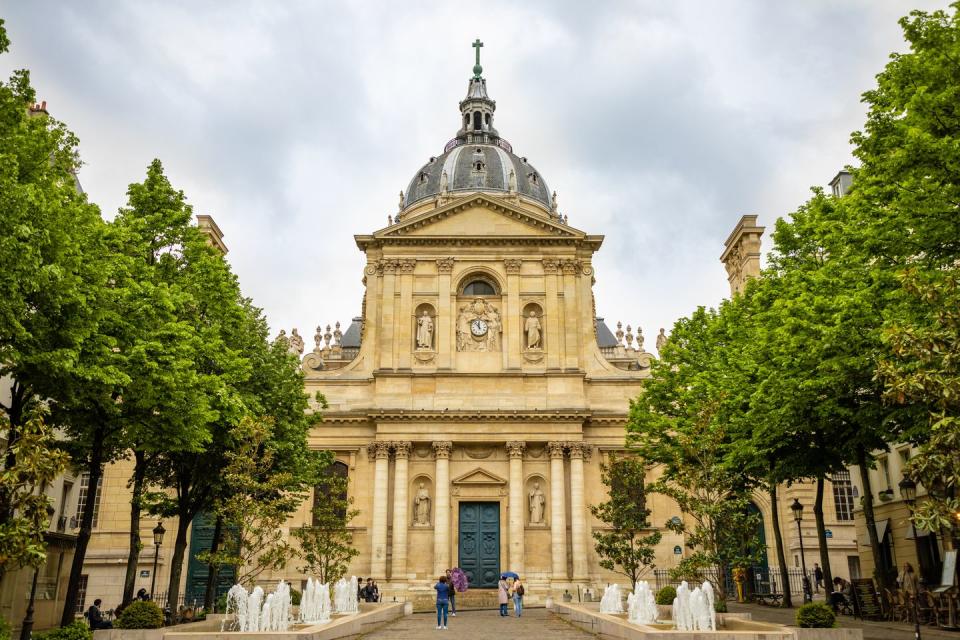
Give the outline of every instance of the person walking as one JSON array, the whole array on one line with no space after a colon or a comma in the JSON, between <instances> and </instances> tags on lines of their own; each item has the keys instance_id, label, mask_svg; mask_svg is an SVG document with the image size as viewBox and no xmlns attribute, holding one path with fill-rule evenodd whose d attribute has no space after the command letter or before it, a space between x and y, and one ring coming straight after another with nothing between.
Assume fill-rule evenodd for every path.
<instances>
[{"instance_id":1,"label":"person walking","mask_svg":"<svg viewBox=\"0 0 960 640\"><path fill-rule=\"evenodd\" d=\"M514 610L517 617L521 617L523 605L523 598L525 591L524 587L518 575L513 584L513 596Z\"/></svg>"},{"instance_id":2,"label":"person walking","mask_svg":"<svg viewBox=\"0 0 960 640\"><path fill-rule=\"evenodd\" d=\"M449 583L446 575L441 575L437 584L433 587L436 591L437 625L438 630L447 630L448 610L452 585Z\"/></svg>"},{"instance_id":3,"label":"person walking","mask_svg":"<svg viewBox=\"0 0 960 640\"><path fill-rule=\"evenodd\" d=\"M500 609L500 616L504 617L508 616L507 606L509 601L509 587L505 576L501 575L498 585L498 601Z\"/></svg>"},{"instance_id":4,"label":"person walking","mask_svg":"<svg viewBox=\"0 0 960 640\"><path fill-rule=\"evenodd\" d=\"M815 588L818 593L823 584L824 573L822 569L818 563L814 563L814 568Z\"/></svg>"}]
</instances>

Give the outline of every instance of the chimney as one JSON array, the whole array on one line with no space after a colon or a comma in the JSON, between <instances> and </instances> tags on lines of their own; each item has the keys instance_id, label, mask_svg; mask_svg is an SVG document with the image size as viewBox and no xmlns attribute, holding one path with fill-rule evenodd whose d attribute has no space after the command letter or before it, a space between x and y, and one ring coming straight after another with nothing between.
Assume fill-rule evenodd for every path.
<instances>
[{"instance_id":1,"label":"chimney","mask_svg":"<svg viewBox=\"0 0 960 640\"><path fill-rule=\"evenodd\" d=\"M47 109L47 104L45 101L28 106L28 112L31 116L34 115L41 115L39 114L49 115Z\"/></svg>"},{"instance_id":2,"label":"chimney","mask_svg":"<svg viewBox=\"0 0 960 640\"><path fill-rule=\"evenodd\" d=\"M224 255L228 254L228 249L223 240L223 233L214 220L212 216L208 215L197 215L198 227L207 237L209 245L215 248Z\"/></svg>"},{"instance_id":3,"label":"chimney","mask_svg":"<svg viewBox=\"0 0 960 640\"><path fill-rule=\"evenodd\" d=\"M766 227L757 226L757 215L743 215L725 243L725 249L720 258L726 269L732 295L742 292L748 279L759 276L760 272L760 257L761 237Z\"/></svg>"}]
</instances>

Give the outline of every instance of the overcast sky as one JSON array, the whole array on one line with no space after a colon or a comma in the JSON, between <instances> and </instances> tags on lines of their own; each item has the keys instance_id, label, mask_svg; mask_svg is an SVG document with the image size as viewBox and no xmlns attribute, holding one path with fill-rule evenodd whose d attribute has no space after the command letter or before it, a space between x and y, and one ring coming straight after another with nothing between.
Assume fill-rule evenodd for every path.
<instances>
[{"instance_id":1,"label":"overcast sky","mask_svg":"<svg viewBox=\"0 0 960 640\"><path fill-rule=\"evenodd\" d=\"M941 8L948 2L873 0L674 2L256 2L35 0L4 3L1 14L13 42L10 54L0 57L0 72L29 67L39 98L81 138L82 185L108 218L124 203L127 184L141 180L152 157L161 158L174 185L184 190L197 213L211 214L221 227L244 291L266 310L273 332L296 325L310 345L314 327L360 314L363 259L352 236L382 228L413 174L455 134L473 60L472 40L483 40L482 62L500 133L543 174L573 226L607 238L595 259L597 311L614 330L616 321L642 326L651 350L656 332L700 305L715 305L730 292L720 258L723 242L741 215L752 213L769 229L850 161L849 133L862 125L865 112L859 94L872 87L890 52L905 50L897 19L911 8Z\"/></svg>"}]
</instances>

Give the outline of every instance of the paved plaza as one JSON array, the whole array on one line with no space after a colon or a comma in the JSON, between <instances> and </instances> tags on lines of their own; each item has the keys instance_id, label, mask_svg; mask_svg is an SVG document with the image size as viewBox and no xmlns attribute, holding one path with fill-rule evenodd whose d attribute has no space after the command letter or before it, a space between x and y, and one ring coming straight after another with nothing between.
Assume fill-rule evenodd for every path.
<instances>
[{"instance_id":1,"label":"paved plaza","mask_svg":"<svg viewBox=\"0 0 960 640\"><path fill-rule=\"evenodd\" d=\"M407 640L450 637L459 640L502 640L506 638L538 638L546 636L552 639L575 640L584 640L597 637L592 634L579 630L543 608L526 609L520 618L510 617L506 618L500 617L497 609L460 612L458 616L449 618L447 630L436 630L436 615L423 613L407 616L362 637L371 640Z\"/></svg>"}]
</instances>

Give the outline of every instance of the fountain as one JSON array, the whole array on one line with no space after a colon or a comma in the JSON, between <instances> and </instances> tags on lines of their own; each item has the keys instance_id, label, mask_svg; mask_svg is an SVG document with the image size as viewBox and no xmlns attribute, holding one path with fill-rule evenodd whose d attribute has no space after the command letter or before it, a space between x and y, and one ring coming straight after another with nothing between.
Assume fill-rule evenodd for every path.
<instances>
[{"instance_id":1,"label":"fountain","mask_svg":"<svg viewBox=\"0 0 960 640\"><path fill-rule=\"evenodd\" d=\"M358 596L358 585L356 576L351 576L349 583L345 578L341 578L334 586L334 604L336 612L340 614L354 614L359 611Z\"/></svg>"},{"instance_id":2,"label":"fountain","mask_svg":"<svg viewBox=\"0 0 960 640\"><path fill-rule=\"evenodd\" d=\"M301 622L310 623L322 623L329 622L331 614L331 604L329 588L329 584L323 584L308 577L307 584L302 595L299 611L299 618Z\"/></svg>"},{"instance_id":3,"label":"fountain","mask_svg":"<svg viewBox=\"0 0 960 640\"><path fill-rule=\"evenodd\" d=\"M702 587L697 587L691 592L686 581L683 581L677 591L677 595L673 603L673 619L677 630L691 631L695 630L716 631L716 616L714 608L714 596L712 586L709 582L704 582Z\"/></svg>"},{"instance_id":4,"label":"fountain","mask_svg":"<svg viewBox=\"0 0 960 640\"><path fill-rule=\"evenodd\" d=\"M618 614L623 612L620 588L618 584L614 583L606 587L600 603L600 612L608 614Z\"/></svg>"},{"instance_id":5,"label":"fountain","mask_svg":"<svg viewBox=\"0 0 960 640\"><path fill-rule=\"evenodd\" d=\"M235 614L236 631L245 632L270 631L287 631L289 627L291 604L291 600L289 584L281 581L274 592L270 594L264 600L264 591L260 586L256 586L249 594L244 587L238 584L233 586L228 592L225 622L232 608Z\"/></svg>"},{"instance_id":6,"label":"fountain","mask_svg":"<svg viewBox=\"0 0 960 640\"><path fill-rule=\"evenodd\" d=\"M637 581L634 590L633 594L628 595L627 601L628 605L628 620L633 623L638 624L653 624L656 620L658 611L654 595L646 581Z\"/></svg>"}]
</instances>

